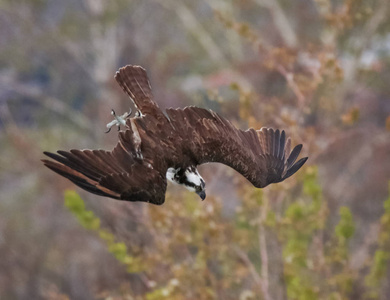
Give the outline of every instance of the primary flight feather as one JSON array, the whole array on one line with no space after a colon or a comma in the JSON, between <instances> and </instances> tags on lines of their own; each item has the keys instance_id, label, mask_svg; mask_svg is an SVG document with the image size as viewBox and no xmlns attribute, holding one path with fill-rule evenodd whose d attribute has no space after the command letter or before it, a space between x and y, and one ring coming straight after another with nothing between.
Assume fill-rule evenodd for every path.
<instances>
[{"instance_id":1,"label":"primary flight feather","mask_svg":"<svg viewBox=\"0 0 390 300\"><path fill-rule=\"evenodd\" d=\"M44 164L53 171L67 178L83 189L95 194L121 200L149 202L155 204L164 204L167 180L183 185L188 189L196 193L204 200L206 196L204 179L197 172L197 166L204 163L217 162L227 165L239 172L257 188L263 188L272 183L281 182L299 170L306 161L307 157L301 159L296 162L303 145L297 145L291 152L291 139L286 137L285 132L268 128L242 130L238 129L227 120L212 111L196 107L186 107L182 109L167 109L165 115L153 99L150 84L145 69L139 66L128 65L120 69L114 76L118 83L133 101L138 111L137 116L131 117L129 113L117 117L114 112L115 120L107 125L110 129L112 125L125 126L125 130L119 133L119 142L112 151L98 150L83 150L57 151L57 153L43 152L53 160L43 160Z\"/></svg>"}]
</instances>

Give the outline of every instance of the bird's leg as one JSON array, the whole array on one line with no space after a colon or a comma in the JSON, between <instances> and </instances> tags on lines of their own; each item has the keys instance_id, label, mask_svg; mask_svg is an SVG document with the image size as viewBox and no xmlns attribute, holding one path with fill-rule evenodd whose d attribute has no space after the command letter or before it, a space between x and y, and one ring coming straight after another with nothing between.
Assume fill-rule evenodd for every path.
<instances>
[{"instance_id":1,"label":"bird's leg","mask_svg":"<svg viewBox=\"0 0 390 300\"><path fill-rule=\"evenodd\" d=\"M142 117L143 116L140 110L137 110L135 114L136 117Z\"/></svg>"},{"instance_id":2,"label":"bird's leg","mask_svg":"<svg viewBox=\"0 0 390 300\"><path fill-rule=\"evenodd\" d=\"M111 131L111 127L115 126L114 125L118 126L118 132L120 129L120 125L126 126L126 119L130 117L132 112L131 108L130 107L130 111L125 113L121 116L117 116L114 110L112 109L111 113L114 117L114 120L108 123L106 126L109 129L104 133L107 133Z\"/></svg>"}]
</instances>

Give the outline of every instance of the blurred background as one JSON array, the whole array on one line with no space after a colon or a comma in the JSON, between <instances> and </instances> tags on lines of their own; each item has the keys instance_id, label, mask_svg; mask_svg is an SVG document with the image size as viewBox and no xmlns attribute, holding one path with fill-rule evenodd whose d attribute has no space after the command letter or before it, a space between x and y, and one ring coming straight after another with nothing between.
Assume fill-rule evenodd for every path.
<instances>
[{"instance_id":1,"label":"blurred background","mask_svg":"<svg viewBox=\"0 0 390 300\"><path fill-rule=\"evenodd\" d=\"M0 8L0 299L372 299L386 299L390 293L390 200L389 196L390 164L390 4L387 0L325 0L163 1L43 0L17 1L1 0ZM200 172L207 182L207 198L204 202L179 187L169 186L165 205L158 207L141 203L126 203L87 194L42 166L43 151L67 150L73 148L112 149L117 141L117 132L104 133L106 124L112 120L111 109L121 114L133 105L114 80L115 70L127 64L136 64L147 68L156 100L162 109L190 105L213 109L242 129L268 127L285 129L294 144L303 143L303 155L310 157L307 163L293 178L258 191L236 172L226 167L213 164L201 166ZM71 192L64 207L65 189L75 189L86 205Z\"/></svg>"}]
</instances>

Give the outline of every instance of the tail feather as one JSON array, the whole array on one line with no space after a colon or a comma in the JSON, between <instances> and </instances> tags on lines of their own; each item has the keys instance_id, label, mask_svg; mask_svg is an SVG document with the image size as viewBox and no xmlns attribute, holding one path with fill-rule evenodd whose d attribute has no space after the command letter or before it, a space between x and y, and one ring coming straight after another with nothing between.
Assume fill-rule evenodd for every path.
<instances>
[{"instance_id":1,"label":"tail feather","mask_svg":"<svg viewBox=\"0 0 390 300\"><path fill-rule=\"evenodd\" d=\"M119 85L121 86L125 93L127 93L133 101L135 105L144 115L149 114L157 114L161 112L157 104L153 100L153 98L150 83L145 69L140 66L127 65L127 66L120 68L116 73L115 78Z\"/></svg>"}]
</instances>

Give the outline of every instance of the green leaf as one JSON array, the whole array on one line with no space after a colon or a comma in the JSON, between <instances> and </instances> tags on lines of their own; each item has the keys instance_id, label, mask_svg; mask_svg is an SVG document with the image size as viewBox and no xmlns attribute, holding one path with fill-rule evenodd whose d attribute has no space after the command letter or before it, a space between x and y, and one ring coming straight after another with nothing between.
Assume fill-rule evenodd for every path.
<instances>
[{"instance_id":1,"label":"green leaf","mask_svg":"<svg viewBox=\"0 0 390 300\"><path fill-rule=\"evenodd\" d=\"M339 211L340 216L340 220L338 224L335 229L336 236L339 238L346 240L350 239L353 235L355 231L355 225L354 223L352 214L348 207L341 207Z\"/></svg>"}]
</instances>

